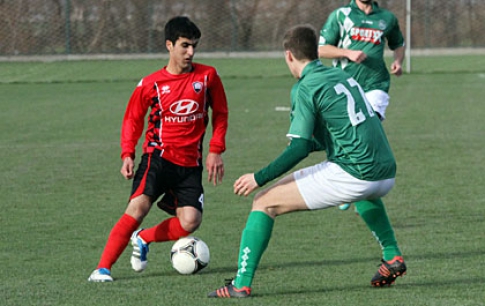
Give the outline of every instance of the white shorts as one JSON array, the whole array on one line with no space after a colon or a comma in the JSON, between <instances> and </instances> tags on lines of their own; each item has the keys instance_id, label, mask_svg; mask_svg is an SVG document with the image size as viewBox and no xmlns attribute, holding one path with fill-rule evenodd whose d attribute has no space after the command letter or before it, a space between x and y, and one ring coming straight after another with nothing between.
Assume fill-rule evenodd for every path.
<instances>
[{"instance_id":1,"label":"white shorts","mask_svg":"<svg viewBox=\"0 0 485 306\"><path fill-rule=\"evenodd\" d=\"M385 119L385 113L386 109L389 104L389 99L390 99L389 95L385 91L379 90L373 90L366 92L365 95L368 101L371 105L374 111L379 113L381 117L381 121Z\"/></svg>"},{"instance_id":2,"label":"white shorts","mask_svg":"<svg viewBox=\"0 0 485 306\"><path fill-rule=\"evenodd\" d=\"M352 203L357 201L377 199L386 195L392 188L395 182L395 178L377 181L368 181L357 179L346 172L338 165L329 161L325 161L321 163L294 172L293 176L300 192L306 204L310 210L323 209L346 203Z\"/></svg>"}]
</instances>

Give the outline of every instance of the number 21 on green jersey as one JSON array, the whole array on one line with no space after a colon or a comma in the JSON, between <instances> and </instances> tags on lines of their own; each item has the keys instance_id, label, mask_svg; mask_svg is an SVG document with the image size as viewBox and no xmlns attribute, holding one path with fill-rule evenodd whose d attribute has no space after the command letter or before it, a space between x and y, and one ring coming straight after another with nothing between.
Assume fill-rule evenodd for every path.
<instances>
[{"instance_id":1,"label":"number 21 on green jersey","mask_svg":"<svg viewBox=\"0 0 485 306\"><path fill-rule=\"evenodd\" d=\"M333 87L338 95L343 94L347 97L347 110L350 121L352 126L356 126L366 120L366 117L361 108L356 112L356 102L354 97L349 89L343 83L339 83ZM359 91L360 95L364 101L366 106L367 112L370 117L374 117L375 113L372 107L368 101L362 88L353 78L348 78L347 82L350 87L357 87Z\"/></svg>"}]
</instances>

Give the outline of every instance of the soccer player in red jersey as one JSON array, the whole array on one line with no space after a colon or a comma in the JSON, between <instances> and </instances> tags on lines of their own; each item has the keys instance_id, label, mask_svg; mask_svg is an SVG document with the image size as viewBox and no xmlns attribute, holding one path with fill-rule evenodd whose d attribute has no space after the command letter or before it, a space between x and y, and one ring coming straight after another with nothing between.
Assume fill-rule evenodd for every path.
<instances>
[{"instance_id":1,"label":"soccer player in red jersey","mask_svg":"<svg viewBox=\"0 0 485 306\"><path fill-rule=\"evenodd\" d=\"M225 139L228 123L228 111L225 90L215 68L193 62L194 53L201 36L200 30L189 18L180 16L170 19L165 26L165 41L169 56L168 64L164 68L145 77L139 82L130 99L123 120L121 134L121 158L123 162L120 173L127 179L133 179L133 186L126 211L112 229L97 267L87 280L93 282L112 282L111 269L130 241L133 247L131 262L132 268L139 273L146 268L148 248L151 242L173 241L192 233L201 225L204 202L204 192L202 184L202 145L208 122L211 121L213 131L209 144L209 150L205 162L209 181L215 185L221 183L224 175L224 165L221 155L225 150ZM149 212L152 205L161 197L157 205L172 216L151 228L138 229L144 218ZM134 170L135 148L143 132L145 119L147 124L141 160L136 172ZM211 119L208 113L211 108Z\"/></svg>"}]
</instances>

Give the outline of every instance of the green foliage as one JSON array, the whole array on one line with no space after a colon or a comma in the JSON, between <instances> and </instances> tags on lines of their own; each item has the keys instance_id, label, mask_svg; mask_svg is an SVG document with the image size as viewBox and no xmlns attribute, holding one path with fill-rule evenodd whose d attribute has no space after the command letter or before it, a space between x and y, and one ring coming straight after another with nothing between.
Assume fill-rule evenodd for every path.
<instances>
[{"instance_id":1,"label":"green foliage","mask_svg":"<svg viewBox=\"0 0 485 306\"><path fill-rule=\"evenodd\" d=\"M286 71L283 60L212 60L207 62L217 66L223 78L230 106L230 125L225 156L226 176L222 185L215 187L206 183L206 207L203 224L196 234L209 244L211 251L211 264L197 276L180 276L170 267L169 256L170 243L151 245L148 269L140 275L132 272L129 264L130 248L125 251L113 269L114 284L88 284L87 278L96 265L112 226L124 211L131 184L119 175L119 130L126 102L138 79L164 64L159 62L143 61L111 62L2 63L0 129L1 149L0 204L2 281L0 285L0 305L221 305L225 304L268 305L483 305L485 278L481 270L485 253L483 234L485 230L484 161L485 151L483 98L485 94L484 75L479 73L449 73L404 75L393 79L391 102L384 125L398 161L397 186L384 200L408 265L408 274L391 288L375 290L369 284L380 260L380 249L363 223L352 211L342 212L336 209L278 216L271 242L254 280L254 297L244 301L216 301L205 298L208 292L222 285L224 278L235 276L240 235L251 205L251 198L233 196L232 184L239 175L257 170L282 151L287 142L288 112L274 110L278 106L288 106L290 88L294 81ZM167 217L155 207L142 226L149 227ZM301 166L308 165L324 158L322 154L313 154ZM438 66L443 68L449 61L444 57Z\"/></svg>"}]
</instances>

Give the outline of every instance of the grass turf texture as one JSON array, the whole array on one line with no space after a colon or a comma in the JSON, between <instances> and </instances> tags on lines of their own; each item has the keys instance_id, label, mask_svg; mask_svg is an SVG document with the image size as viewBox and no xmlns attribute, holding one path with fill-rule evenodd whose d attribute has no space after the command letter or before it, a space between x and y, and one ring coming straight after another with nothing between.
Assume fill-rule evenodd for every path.
<instances>
[{"instance_id":1,"label":"grass turf texture","mask_svg":"<svg viewBox=\"0 0 485 306\"><path fill-rule=\"evenodd\" d=\"M124 210L131 184L119 175L119 130L126 103L139 78L164 65L164 61L63 62L43 63L0 63L0 133L2 157L0 183L2 281L0 285L0 305L207 305L237 304L256 305L483 305L485 277L481 270L485 253L485 197L483 192L485 165L484 117L485 71L477 71L479 57L461 57L453 72L450 57L414 59L415 73L393 80L388 119L383 123L398 160L397 184L393 191L384 199L408 266L408 275L399 279L394 287L383 289L370 288L369 282L379 263L380 249L363 223L352 211L342 212L336 209L292 214L277 218L272 239L255 278L252 298L244 301L220 301L206 298L207 293L222 285L224 279L235 275L239 240L252 200L232 195L232 184L239 175L259 169L282 151L287 142L288 112L275 111L276 106L289 106L289 90L294 81L286 70L283 59L245 60L200 60L218 68L226 88L230 109L230 126L227 137L226 176L222 185L216 187L206 184L206 209L202 226L195 234L207 242L211 251L211 264L199 274L191 276L178 275L170 266L169 254L172 243L151 244L148 269L140 275L132 272L129 262L131 247L127 248L112 271L116 281L111 284L88 284L87 278L96 265L109 232ZM142 225L148 228L167 216L155 207ZM313 164L323 158L322 154L314 154L297 167Z\"/></svg>"}]
</instances>

